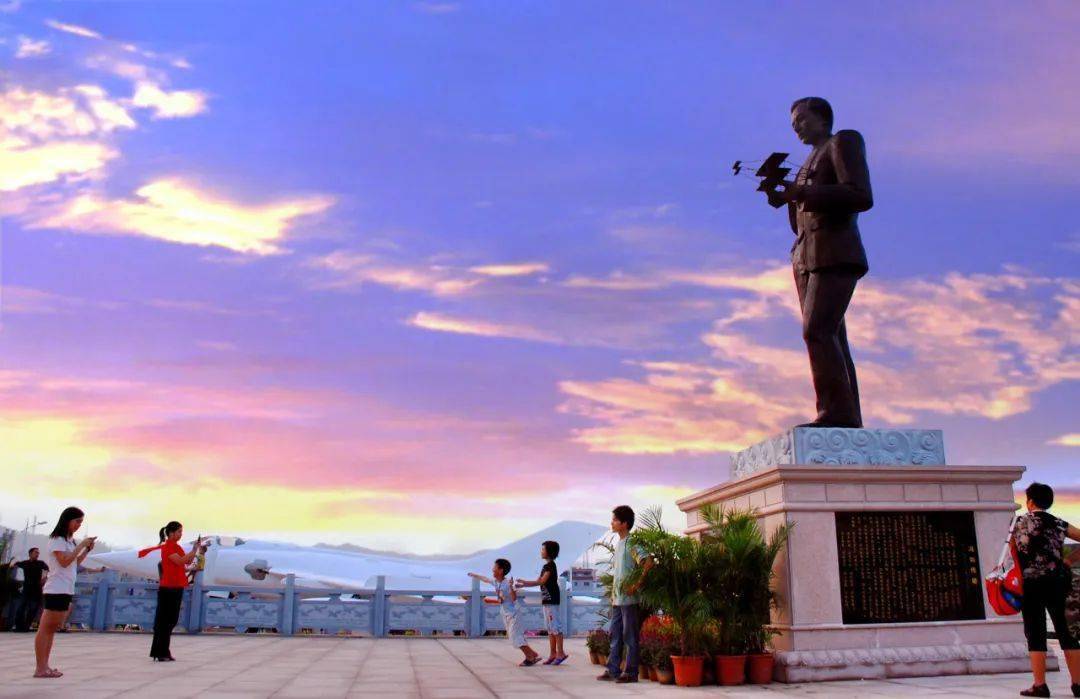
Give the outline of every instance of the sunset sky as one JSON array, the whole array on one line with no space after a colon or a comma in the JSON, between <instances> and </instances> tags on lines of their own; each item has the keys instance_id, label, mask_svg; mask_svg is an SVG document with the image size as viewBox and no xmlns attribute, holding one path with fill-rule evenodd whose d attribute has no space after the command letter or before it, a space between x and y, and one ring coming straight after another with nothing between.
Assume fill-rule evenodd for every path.
<instances>
[{"instance_id":1,"label":"sunset sky","mask_svg":"<svg viewBox=\"0 0 1080 699\"><path fill-rule=\"evenodd\" d=\"M797 97L818 93L834 103L838 128L857 128L866 137L876 206L860 219L872 271L859 287L848 320L868 426L944 428L950 463L1019 464L1059 489L1063 514L1080 518L1080 277L1080 90L1080 3L957 3L863 3L565 2L6 2L0 3L0 265L0 523L18 528L31 513L50 521L68 503L87 509L87 529L116 545L145 544L169 518L197 531L390 547L418 552L463 551L498 544L562 518L606 522L613 504L663 504L676 525L675 498L727 478L729 453L812 417L812 396L787 256L792 237L785 216L765 205L752 179L731 177L730 164L781 150L805 157L789 126L788 106Z\"/></svg>"}]
</instances>

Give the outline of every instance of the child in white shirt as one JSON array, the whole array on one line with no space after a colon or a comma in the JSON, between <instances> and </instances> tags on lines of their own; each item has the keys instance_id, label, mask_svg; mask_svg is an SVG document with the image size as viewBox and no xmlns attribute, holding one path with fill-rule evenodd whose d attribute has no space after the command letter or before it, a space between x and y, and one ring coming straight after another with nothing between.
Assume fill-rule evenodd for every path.
<instances>
[{"instance_id":1,"label":"child in white shirt","mask_svg":"<svg viewBox=\"0 0 1080 699\"><path fill-rule=\"evenodd\" d=\"M535 665L540 660L539 655L530 647L526 641L520 618L521 601L518 596L512 579L507 577L512 565L508 560L500 558L495 560L492 570L492 579L475 573L469 573L469 576L493 585L496 594L496 598L485 598L485 603L500 604L507 636L511 643L522 651L526 658L519 664L524 667Z\"/></svg>"}]
</instances>

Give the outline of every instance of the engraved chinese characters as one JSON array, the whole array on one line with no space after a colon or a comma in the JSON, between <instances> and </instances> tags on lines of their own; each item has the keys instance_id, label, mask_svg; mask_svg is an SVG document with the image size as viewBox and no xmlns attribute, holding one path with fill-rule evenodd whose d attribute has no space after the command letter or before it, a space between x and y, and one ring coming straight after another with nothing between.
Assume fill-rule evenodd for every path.
<instances>
[{"instance_id":1,"label":"engraved chinese characters","mask_svg":"<svg viewBox=\"0 0 1080 699\"><path fill-rule=\"evenodd\" d=\"M938 512L836 512L836 525L843 624L855 624L947 621L985 618L981 588L973 512L942 511Z\"/></svg>"}]
</instances>

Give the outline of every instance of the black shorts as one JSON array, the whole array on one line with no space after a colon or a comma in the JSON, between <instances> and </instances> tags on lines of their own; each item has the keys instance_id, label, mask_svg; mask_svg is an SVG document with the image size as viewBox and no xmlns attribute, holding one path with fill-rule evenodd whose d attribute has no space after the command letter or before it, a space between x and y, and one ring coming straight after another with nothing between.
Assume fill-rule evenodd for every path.
<instances>
[{"instance_id":1,"label":"black shorts","mask_svg":"<svg viewBox=\"0 0 1080 699\"><path fill-rule=\"evenodd\" d=\"M65 612L69 609L74 595L67 594L44 594L44 609L50 611Z\"/></svg>"}]
</instances>

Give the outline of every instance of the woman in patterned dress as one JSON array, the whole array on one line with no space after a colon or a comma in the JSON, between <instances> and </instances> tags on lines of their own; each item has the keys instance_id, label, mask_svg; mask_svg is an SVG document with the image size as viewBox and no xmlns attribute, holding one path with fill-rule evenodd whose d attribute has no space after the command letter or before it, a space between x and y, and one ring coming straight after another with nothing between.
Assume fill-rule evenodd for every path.
<instances>
[{"instance_id":1,"label":"woman in patterned dress","mask_svg":"<svg viewBox=\"0 0 1080 699\"><path fill-rule=\"evenodd\" d=\"M1054 495L1050 486L1033 482L1026 490L1026 513L1018 518L1013 536L1017 548L1024 584L1022 614L1034 680L1033 686L1021 692L1022 696L1051 697L1045 678L1047 645L1046 616L1050 617L1069 669L1073 696L1080 698L1080 645L1070 631L1065 614L1066 599L1071 586L1071 572L1063 557L1065 538L1080 540L1080 530L1046 511L1053 505Z\"/></svg>"}]
</instances>

